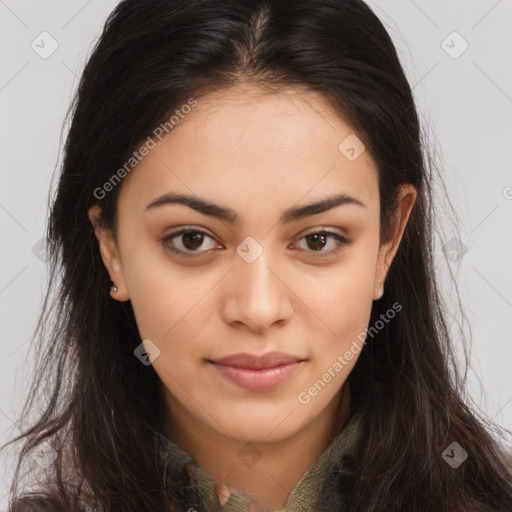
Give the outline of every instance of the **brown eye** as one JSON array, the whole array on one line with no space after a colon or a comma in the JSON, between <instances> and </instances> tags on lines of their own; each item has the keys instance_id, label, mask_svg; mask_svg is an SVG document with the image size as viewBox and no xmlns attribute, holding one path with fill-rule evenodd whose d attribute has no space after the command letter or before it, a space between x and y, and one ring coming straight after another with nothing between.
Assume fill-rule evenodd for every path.
<instances>
[{"instance_id":1,"label":"brown eye","mask_svg":"<svg viewBox=\"0 0 512 512\"><path fill-rule=\"evenodd\" d=\"M309 242L307 246L315 250L321 250L326 244L328 240L328 236L324 233L314 233L309 235L305 236L306 240Z\"/></svg>"},{"instance_id":2,"label":"brown eye","mask_svg":"<svg viewBox=\"0 0 512 512\"><path fill-rule=\"evenodd\" d=\"M204 231L197 229L183 229L165 237L162 241L162 243L166 249L178 254L186 256L198 256L217 246L214 244L210 247L204 247L206 239L215 240ZM202 248L205 250L197 250Z\"/></svg>"},{"instance_id":3,"label":"brown eye","mask_svg":"<svg viewBox=\"0 0 512 512\"><path fill-rule=\"evenodd\" d=\"M204 234L197 232L187 232L183 234L183 244L187 249L192 250L198 249L202 245L204 238Z\"/></svg>"},{"instance_id":4,"label":"brown eye","mask_svg":"<svg viewBox=\"0 0 512 512\"><path fill-rule=\"evenodd\" d=\"M305 235L300 239L306 241L306 248L301 249L308 252L324 254L331 254L338 251L344 246L349 244L349 240L334 232L323 230L312 232ZM329 247L329 243L332 239L331 248L324 251L325 247Z\"/></svg>"}]
</instances>

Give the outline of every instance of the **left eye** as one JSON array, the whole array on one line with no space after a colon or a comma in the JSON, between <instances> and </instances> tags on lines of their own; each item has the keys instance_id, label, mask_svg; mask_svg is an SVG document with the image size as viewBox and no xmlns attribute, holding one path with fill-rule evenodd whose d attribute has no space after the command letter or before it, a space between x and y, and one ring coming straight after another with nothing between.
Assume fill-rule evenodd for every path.
<instances>
[{"instance_id":1,"label":"left eye","mask_svg":"<svg viewBox=\"0 0 512 512\"><path fill-rule=\"evenodd\" d=\"M349 241L342 236L334 232L326 231L323 229L320 231L311 232L303 236L300 240L305 240L307 247L312 248L314 250L304 249L305 251L316 253L331 253L335 252L345 245L348 245ZM328 250L322 250L327 246L330 239L332 242L331 246L335 247Z\"/></svg>"}]
</instances>

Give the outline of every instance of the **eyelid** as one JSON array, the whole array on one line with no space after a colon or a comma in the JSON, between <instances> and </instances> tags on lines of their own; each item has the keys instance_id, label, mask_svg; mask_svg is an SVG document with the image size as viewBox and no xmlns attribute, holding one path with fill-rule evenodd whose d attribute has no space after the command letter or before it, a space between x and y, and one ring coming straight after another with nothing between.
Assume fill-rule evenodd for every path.
<instances>
[{"instance_id":1,"label":"eyelid","mask_svg":"<svg viewBox=\"0 0 512 512\"><path fill-rule=\"evenodd\" d=\"M319 227L309 228L302 232L297 235L299 239L312 234L318 234L316 233L323 234L321 233L327 234L331 234L340 236L340 237L348 240L348 237L347 237L340 233L338 233L325 226L321 226Z\"/></svg>"}]
</instances>

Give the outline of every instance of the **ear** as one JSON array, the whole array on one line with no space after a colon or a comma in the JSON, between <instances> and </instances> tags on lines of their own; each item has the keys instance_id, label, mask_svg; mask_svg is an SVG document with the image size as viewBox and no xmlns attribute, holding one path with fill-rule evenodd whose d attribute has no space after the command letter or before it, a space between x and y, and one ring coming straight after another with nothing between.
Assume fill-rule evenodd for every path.
<instances>
[{"instance_id":1,"label":"ear","mask_svg":"<svg viewBox=\"0 0 512 512\"><path fill-rule=\"evenodd\" d=\"M123 272L122 265L117 244L110 230L103 226L101 220L101 207L96 204L89 208L88 212L88 216L93 226L96 237L98 241L101 258L109 274L111 280L117 287L117 291L110 292L113 299L120 301L128 301L129 297Z\"/></svg>"},{"instance_id":2,"label":"ear","mask_svg":"<svg viewBox=\"0 0 512 512\"><path fill-rule=\"evenodd\" d=\"M389 239L380 246L374 285L374 300L380 299L384 292L384 283L390 267L398 248L411 212L417 196L417 190L412 184L403 184L398 187L397 209L391 221Z\"/></svg>"}]
</instances>

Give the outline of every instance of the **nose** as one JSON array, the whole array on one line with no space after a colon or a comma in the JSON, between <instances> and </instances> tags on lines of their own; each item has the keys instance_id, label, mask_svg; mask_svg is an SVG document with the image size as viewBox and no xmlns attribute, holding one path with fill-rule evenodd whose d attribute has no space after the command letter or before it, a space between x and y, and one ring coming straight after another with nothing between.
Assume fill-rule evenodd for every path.
<instances>
[{"instance_id":1,"label":"nose","mask_svg":"<svg viewBox=\"0 0 512 512\"><path fill-rule=\"evenodd\" d=\"M256 333L262 333L275 324L285 324L290 318L293 313L292 300L293 295L286 275L274 261L270 261L269 251L264 251L261 255L249 264L241 258L236 259L233 270L227 275L229 280L224 299L223 311L224 321L231 325L244 326Z\"/></svg>"}]
</instances>

